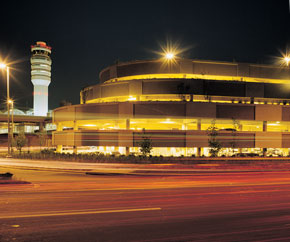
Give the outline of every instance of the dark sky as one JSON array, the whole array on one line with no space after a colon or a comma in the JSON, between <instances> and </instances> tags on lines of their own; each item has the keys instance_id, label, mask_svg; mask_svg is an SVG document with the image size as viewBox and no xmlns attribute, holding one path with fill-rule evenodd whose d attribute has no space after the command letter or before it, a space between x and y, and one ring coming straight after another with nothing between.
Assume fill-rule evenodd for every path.
<instances>
[{"instance_id":1,"label":"dark sky","mask_svg":"<svg viewBox=\"0 0 290 242\"><path fill-rule=\"evenodd\" d=\"M284 51L289 43L290 27L289 0L183 0L173 1L169 0L141 1L85 1L9 1L0 4L0 58L5 59L12 63L12 67L11 94L16 100L18 107L25 106L32 107L32 97L33 87L30 81L30 45L39 40L47 42L52 48L52 81L49 87L49 108L57 108L62 98L78 105L80 88L97 83L100 70L112 64L117 60L124 61L158 58L154 51L160 51L159 43L164 43L168 40L174 43L179 42L181 47L192 47L181 56L184 58L261 63L271 63L274 56L280 55L279 50ZM0 102L4 99L6 94L5 79L1 75L0 84Z\"/></svg>"}]
</instances>

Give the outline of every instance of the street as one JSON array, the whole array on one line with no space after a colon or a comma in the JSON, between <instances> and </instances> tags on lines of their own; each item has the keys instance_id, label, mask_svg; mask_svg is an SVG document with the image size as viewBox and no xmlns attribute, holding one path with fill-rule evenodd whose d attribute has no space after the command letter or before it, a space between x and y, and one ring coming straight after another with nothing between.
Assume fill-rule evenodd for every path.
<instances>
[{"instance_id":1,"label":"street","mask_svg":"<svg viewBox=\"0 0 290 242\"><path fill-rule=\"evenodd\" d=\"M126 175L104 176L92 176L79 172L44 171L8 168L18 179L31 182L31 184L0 185L0 241L172 241L290 241L290 177L289 172L247 172L220 174L210 173L200 173L193 175L167 176L132 176ZM9 171L2 167L0 172Z\"/></svg>"}]
</instances>

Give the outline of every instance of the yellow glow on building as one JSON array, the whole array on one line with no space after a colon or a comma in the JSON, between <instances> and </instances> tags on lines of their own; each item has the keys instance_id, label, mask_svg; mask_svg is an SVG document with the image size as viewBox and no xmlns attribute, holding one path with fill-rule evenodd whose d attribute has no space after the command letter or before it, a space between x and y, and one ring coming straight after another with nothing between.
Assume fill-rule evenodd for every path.
<instances>
[{"instance_id":1,"label":"yellow glow on building","mask_svg":"<svg viewBox=\"0 0 290 242\"><path fill-rule=\"evenodd\" d=\"M153 74L137 75L133 75L115 78L107 80L106 83L113 82L122 81L137 80L141 80L162 79L194 79L192 80L197 79L212 80L229 81L237 81L263 83L268 83L285 84L289 84L289 79L278 79L260 78L254 77L236 76L214 75L197 74L179 73L163 73L161 74Z\"/></svg>"}]
</instances>

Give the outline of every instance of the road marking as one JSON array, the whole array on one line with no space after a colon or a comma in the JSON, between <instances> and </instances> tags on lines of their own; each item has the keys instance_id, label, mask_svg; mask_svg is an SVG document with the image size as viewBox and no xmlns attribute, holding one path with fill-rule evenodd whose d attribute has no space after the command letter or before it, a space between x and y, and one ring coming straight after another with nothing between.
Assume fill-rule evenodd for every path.
<instances>
[{"instance_id":1,"label":"road marking","mask_svg":"<svg viewBox=\"0 0 290 242\"><path fill-rule=\"evenodd\" d=\"M161 208L136 208L134 209L128 209L110 210L92 211L80 211L62 212L52 213L34 214L20 215L0 216L0 219L21 218L25 218L40 217L59 216L77 215L94 214L114 213L131 212L146 211L150 211L161 210Z\"/></svg>"}]
</instances>

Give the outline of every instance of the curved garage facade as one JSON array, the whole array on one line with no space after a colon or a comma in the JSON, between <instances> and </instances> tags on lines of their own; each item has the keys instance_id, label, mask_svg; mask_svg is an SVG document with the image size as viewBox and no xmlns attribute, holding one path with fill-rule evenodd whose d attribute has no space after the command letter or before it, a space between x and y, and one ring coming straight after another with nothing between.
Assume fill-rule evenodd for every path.
<instances>
[{"instance_id":1,"label":"curved garage facade","mask_svg":"<svg viewBox=\"0 0 290 242\"><path fill-rule=\"evenodd\" d=\"M138 153L140 141L144 135L152 140L153 149L152 155L175 156L208 155L208 138L207 129L214 122L219 131L218 139L223 148L220 155L231 155L238 152L288 155L290 144L290 83L289 69L276 66L256 65L252 64L186 60L180 59L169 65L164 64L161 60L128 62L111 66L100 72L98 84L84 88L80 94L80 104L56 108L53 113L53 121L57 126L57 130L53 135L53 143L58 147L58 151L71 150L75 152L88 151L96 151L113 154L118 153L123 154Z\"/></svg>"}]
</instances>

